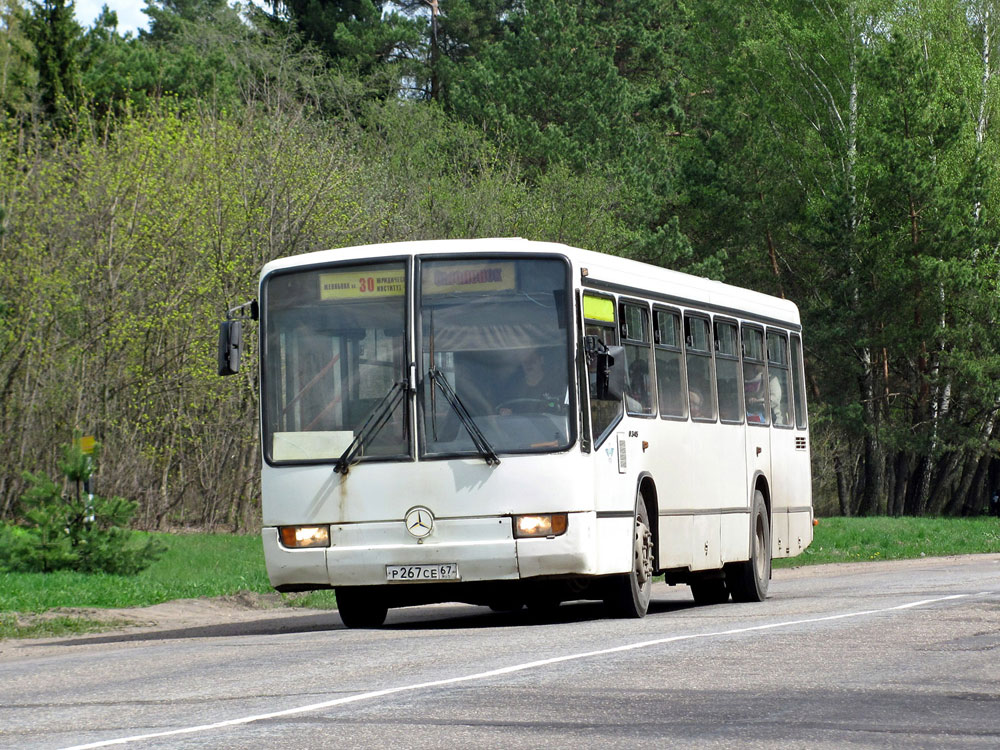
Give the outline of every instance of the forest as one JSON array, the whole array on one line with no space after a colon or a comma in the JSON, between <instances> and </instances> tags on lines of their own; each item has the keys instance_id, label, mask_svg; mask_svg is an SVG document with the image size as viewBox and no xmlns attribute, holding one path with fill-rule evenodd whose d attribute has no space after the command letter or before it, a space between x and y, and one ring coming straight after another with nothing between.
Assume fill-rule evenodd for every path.
<instances>
[{"instance_id":1,"label":"forest","mask_svg":"<svg viewBox=\"0 0 1000 750\"><path fill-rule=\"evenodd\" d=\"M147 0L148 31L122 33L107 7L88 29L77 24L69 0L0 0L0 521L18 519L28 472L49 470L75 434L95 435L102 446L97 491L137 500L139 528L256 528L260 462L254 367L226 380L215 377L216 325L226 310L253 297L260 266L273 258L320 249L394 240L506 236L561 242L734 283L791 299L803 312L816 511L826 515L977 515L1000 484L1000 174L998 1L978 0L268 0L258 5L212 0Z\"/></svg>"}]
</instances>

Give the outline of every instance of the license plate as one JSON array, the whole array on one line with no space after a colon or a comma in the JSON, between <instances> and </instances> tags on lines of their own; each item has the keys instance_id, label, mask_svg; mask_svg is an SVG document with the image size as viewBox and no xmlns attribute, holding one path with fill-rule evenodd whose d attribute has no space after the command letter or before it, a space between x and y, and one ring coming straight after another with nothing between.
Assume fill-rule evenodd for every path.
<instances>
[{"instance_id":1,"label":"license plate","mask_svg":"<svg viewBox=\"0 0 1000 750\"><path fill-rule=\"evenodd\" d=\"M448 564L426 565L386 565L386 580L390 582L395 581L425 581L448 580L459 580L457 562Z\"/></svg>"}]
</instances>

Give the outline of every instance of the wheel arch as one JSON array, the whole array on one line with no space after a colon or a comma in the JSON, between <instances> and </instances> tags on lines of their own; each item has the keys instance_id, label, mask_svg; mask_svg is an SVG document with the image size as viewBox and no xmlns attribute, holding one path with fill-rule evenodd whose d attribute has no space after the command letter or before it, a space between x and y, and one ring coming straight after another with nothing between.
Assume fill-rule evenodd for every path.
<instances>
[{"instance_id":1,"label":"wheel arch","mask_svg":"<svg viewBox=\"0 0 1000 750\"><path fill-rule=\"evenodd\" d=\"M646 507L653 539L654 559L654 567L659 570L660 547L659 540L659 509L658 496L655 483L652 476L647 470L640 473L637 479L637 486L636 495L643 498Z\"/></svg>"},{"instance_id":2,"label":"wheel arch","mask_svg":"<svg viewBox=\"0 0 1000 750\"><path fill-rule=\"evenodd\" d=\"M750 497L748 499L752 508L753 493L759 490L763 496L768 518L769 527L773 530L773 521L771 497L768 481L764 473L758 470L754 475L751 485Z\"/></svg>"}]
</instances>

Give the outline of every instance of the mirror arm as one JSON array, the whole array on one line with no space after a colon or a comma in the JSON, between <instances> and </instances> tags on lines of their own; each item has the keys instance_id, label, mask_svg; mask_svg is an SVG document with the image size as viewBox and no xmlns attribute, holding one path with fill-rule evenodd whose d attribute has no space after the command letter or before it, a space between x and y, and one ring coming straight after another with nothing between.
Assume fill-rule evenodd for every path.
<instances>
[{"instance_id":1,"label":"mirror arm","mask_svg":"<svg viewBox=\"0 0 1000 750\"><path fill-rule=\"evenodd\" d=\"M259 320L259 304L257 298L227 310L226 316L226 320L239 319L249 319L255 321ZM242 311L246 311L242 314L238 315L235 314Z\"/></svg>"}]
</instances>

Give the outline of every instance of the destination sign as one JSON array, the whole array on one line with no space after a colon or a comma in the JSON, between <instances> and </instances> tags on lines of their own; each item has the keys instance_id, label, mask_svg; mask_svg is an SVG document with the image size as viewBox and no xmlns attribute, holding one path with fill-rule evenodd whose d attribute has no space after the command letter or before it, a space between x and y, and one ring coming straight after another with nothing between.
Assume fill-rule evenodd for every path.
<instances>
[{"instance_id":1,"label":"destination sign","mask_svg":"<svg viewBox=\"0 0 1000 750\"><path fill-rule=\"evenodd\" d=\"M331 272L319 274L320 286L320 299L328 300L356 299L401 296L405 294L405 269L388 269L380 270L368 269L343 272Z\"/></svg>"},{"instance_id":2,"label":"destination sign","mask_svg":"<svg viewBox=\"0 0 1000 750\"><path fill-rule=\"evenodd\" d=\"M486 262L480 263L433 264L427 268L423 276L423 294L503 291L516 289L516 264L512 262ZM363 269L347 271L319 273L320 299L326 301L392 297L404 295L406 275L403 269Z\"/></svg>"}]
</instances>

